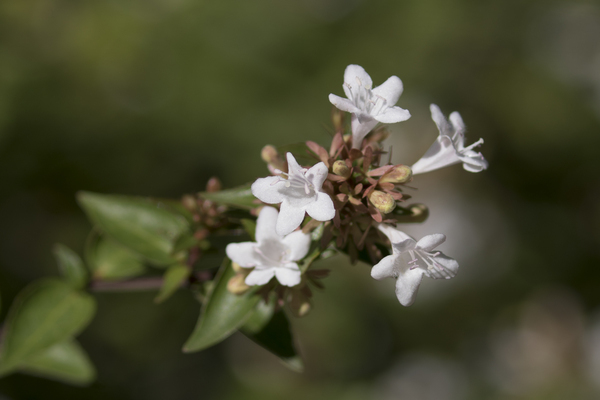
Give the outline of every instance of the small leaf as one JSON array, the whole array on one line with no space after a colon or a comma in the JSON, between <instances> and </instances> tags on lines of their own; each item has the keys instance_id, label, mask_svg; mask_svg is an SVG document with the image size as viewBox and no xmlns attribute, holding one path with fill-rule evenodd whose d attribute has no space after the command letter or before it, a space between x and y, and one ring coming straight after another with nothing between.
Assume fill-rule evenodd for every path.
<instances>
[{"instance_id":1,"label":"small leaf","mask_svg":"<svg viewBox=\"0 0 600 400\"><path fill-rule=\"evenodd\" d=\"M248 219L243 219L240 221L245 231L247 232L250 237L251 241L255 241L256 223L256 221Z\"/></svg>"},{"instance_id":2,"label":"small leaf","mask_svg":"<svg viewBox=\"0 0 600 400\"><path fill-rule=\"evenodd\" d=\"M75 289L67 283L56 279L49 279L33 283L19 294L12 307L7 318L5 337L1 355L0 374L12 370L51 346L74 336L82 330L90 321L95 311L95 300L88 294Z\"/></svg>"},{"instance_id":3,"label":"small leaf","mask_svg":"<svg viewBox=\"0 0 600 400\"><path fill-rule=\"evenodd\" d=\"M72 286L79 289L83 288L86 284L88 280L88 273L80 257L76 253L66 246L61 244L55 244L53 251L61 273Z\"/></svg>"},{"instance_id":4,"label":"small leaf","mask_svg":"<svg viewBox=\"0 0 600 400\"><path fill-rule=\"evenodd\" d=\"M164 275L164 281L159 293L155 299L155 303L161 303L167 299L181 287L182 283L186 281L189 276L191 272L190 268L184 265L173 265L167 269Z\"/></svg>"},{"instance_id":5,"label":"small leaf","mask_svg":"<svg viewBox=\"0 0 600 400\"><path fill-rule=\"evenodd\" d=\"M236 331L249 318L260 298L253 290L241 295L235 295L228 291L227 286L228 281L235 275L229 259L225 259L214 281L213 289L208 293L206 300L203 305L201 315L192 334L185 344L183 350L185 352L192 352L202 350L223 340Z\"/></svg>"},{"instance_id":6,"label":"small leaf","mask_svg":"<svg viewBox=\"0 0 600 400\"><path fill-rule=\"evenodd\" d=\"M304 166L313 165L320 161L311 155L307 146L305 142L300 142L302 143L298 143L277 147L277 151L285 157L285 154L288 152L292 153L299 164Z\"/></svg>"},{"instance_id":7,"label":"small leaf","mask_svg":"<svg viewBox=\"0 0 600 400\"><path fill-rule=\"evenodd\" d=\"M251 191L251 185L247 184L239 187L215 192L201 192L200 196L208 200L221 204L247 209L252 209L258 207L258 203L255 203L256 199Z\"/></svg>"},{"instance_id":8,"label":"small leaf","mask_svg":"<svg viewBox=\"0 0 600 400\"><path fill-rule=\"evenodd\" d=\"M41 376L77 385L86 385L90 383L95 379L96 373L95 368L85 352L77 342L68 340L63 342L58 343L48 348L21 364L17 369L21 372Z\"/></svg>"},{"instance_id":9,"label":"small leaf","mask_svg":"<svg viewBox=\"0 0 600 400\"><path fill-rule=\"evenodd\" d=\"M94 279L99 280L120 280L135 277L143 274L146 269L140 255L130 250L124 246L116 242L105 235L102 235L97 232L92 232L88 240L85 253L87 262L92 271Z\"/></svg>"},{"instance_id":10,"label":"small leaf","mask_svg":"<svg viewBox=\"0 0 600 400\"><path fill-rule=\"evenodd\" d=\"M104 232L121 244L137 252L153 263L160 265L167 265L172 264L176 261L172 255L176 244L185 235L191 235L189 221L183 216L172 211L170 207L162 203L142 198L98 194L87 192L79 192L77 197L80 204L92 222Z\"/></svg>"},{"instance_id":11,"label":"small leaf","mask_svg":"<svg viewBox=\"0 0 600 400\"><path fill-rule=\"evenodd\" d=\"M281 310L274 312L275 302L268 304L262 304L250 318L246 324L242 327L241 331L252 340L281 359L286 366L295 371L300 372L303 370L303 363L295 348L289 322L284 312Z\"/></svg>"}]
</instances>

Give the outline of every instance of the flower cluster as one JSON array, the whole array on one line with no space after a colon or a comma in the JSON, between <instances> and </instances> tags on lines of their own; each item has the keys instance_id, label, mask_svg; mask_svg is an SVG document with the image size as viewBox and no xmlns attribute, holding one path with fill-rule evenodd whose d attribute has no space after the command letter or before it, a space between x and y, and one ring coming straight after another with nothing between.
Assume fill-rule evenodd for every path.
<instances>
[{"instance_id":1,"label":"flower cluster","mask_svg":"<svg viewBox=\"0 0 600 400\"><path fill-rule=\"evenodd\" d=\"M371 276L377 280L390 277L396 279L396 295L401 304L407 306L413 303L423 277L450 279L458 272L458 262L434 249L447 239L443 234L430 234L417 241L396 227L403 222L421 222L428 216L427 207L421 204L403 205L411 196L405 192L414 176L459 163L469 172L479 172L487 168L487 160L473 149L483 143L482 139L465 148L465 125L459 113L453 112L447 120L437 105L430 105L431 114L440 134L421 159L411 166L384 162L389 156L381 143L390 135L385 126L376 125L401 122L410 118L410 112L395 105L403 90L402 81L394 75L374 89L371 77L359 65L349 65L345 70L343 88L346 98L330 93L329 100L339 110L334 113L335 132L328 149L314 142L306 142L308 154L315 159L314 165L301 166L292 153L281 154L272 146L265 146L262 155L272 176L257 179L251 186L252 195L266 205L259 211L254 242L232 243L227 246L227 254L237 267L236 283L243 279L244 291L253 285L274 289L283 304L302 292L305 300L311 297L308 282L320 287L315 277L323 274L311 269L312 262L325 256L330 249L347 253L353 262L361 260L372 264ZM342 111L351 113L350 133L346 133ZM270 205L279 205L279 210Z\"/></svg>"}]
</instances>

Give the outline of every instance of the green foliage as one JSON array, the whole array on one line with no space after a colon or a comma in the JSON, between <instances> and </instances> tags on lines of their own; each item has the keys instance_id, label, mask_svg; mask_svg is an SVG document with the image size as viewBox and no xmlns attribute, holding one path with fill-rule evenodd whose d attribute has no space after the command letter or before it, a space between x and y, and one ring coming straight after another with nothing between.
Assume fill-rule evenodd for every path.
<instances>
[{"instance_id":1,"label":"green foliage","mask_svg":"<svg viewBox=\"0 0 600 400\"><path fill-rule=\"evenodd\" d=\"M247 232L250 237L251 241L255 241L256 223L256 221L248 219L243 219L240 221L245 231Z\"/></svg>"},{"instance_id":2,"label":"green foliage","mask_svg":"<svg viewBox=\"0 0 600 400\"><path fill-rule=\"evenodd\" d=\"M21 364L18 371L36 375L38 375L76 385L86 385L90 383L95 379L96 373L95 368L85 352L77 342L73 340L68 340L53 345Z\"/></svg>"},{"instance_id":3,"label":"green foliage","mask_svg":"<svg viewBox=\"0 0 600 400\"><path fill-rule=\"evenodd\" d=\"M102 235L97 232L92 232L87 242L85 254L87 262L95 279L104 280L117 280L135 277L144 273L146 269L140 255L130 250L124 246L116 242L105 235Z\"/></svg>"},{"instance_id":4,"label":"green foliage","mask_svg":"<svg viewBox=\"0 0 600 400\"><path fill-rule=\"evenodd\" d=\"M239 187L215 192L201 192L200 194L203 198L221 204L233 206L245 209L252 209L257 207L257 203L253 202L257 199L251 194L250 183Z\"/></svg>"},{"instance_id":5,"label":"green foliage","mask_svg":"<svg viewBox=\"0 0 600 400\"><path fill-rule=\"evenodd\" d=\"M48 279L36 282L24 289L14 302L8 315L4 340L0 357L0 374L11 372L39 356L50 347L71 338L80 332L89 322L94 314L96 306L93 298L88 294L75 289L69 284L63 281L54 279Z\"/></svg>"},{"instance_id":6,"label":"green foliage","mask_svg":"<svg viewBox=\"0 0 600 400\"><path fill-rule=\"evenodd\" d=\"M70 284L75 288L80 289L84 287L89 279L88 274L84 264L78 254L77 254L66 246L61 244L55 244L53 251L61 273Z\"/></svg>"},{"instance_id":7,"label":"green foliage","mask_svg":"<svg viewBox=\"0 0 600 400\"><path fill-rule=\"evenodd\" d=\"M184 265L173 265L167 269L164 275L164 282L155 300L156 303L161 303L167 299L181 287L182 283L186 281L189 276L191 272L190 268Z\"/></svg>"},{"instance_id":8,"label":"green foliage","mask_svg":"<svg viewBox=\"0 0 600 400\"><path fill-rule=\"evenodd\" d=\"M87 192L80 192L77 197L80 204L90 219L97 227L120 243L137 252L156 265L169 265L176 262L175 246L177 242L182 240L182 236L190 236L190 222L183 216L176 213L164 203L141 198L112 195L104 195Z\"/></svg>"},{"instance_id":9,"label":"green foliage","mask_svg":"<svg viewBox=\"0 0 600 400\"><path fill-rule=\"evenodd\" d=\"M297 372L301 372L304 368L302 360L295 349L294 342L289 322L283 310L275 311L275 300L266 304L262 302L257 306L256 310L240 330L252 340L281 359L284 365Z\"/></svg>"},{"instance_id":10,"label":"green foliage","mask_svg":"<svg viewBox=\"0 0 600 400\"><path fill-rule=\"evenodd\" d=\"M212 289L208 294L206 300L203 305L200 317L192 334L184 345L183 352L192 352L202 350L223 340L229 336L242 326L251 315L260 298L251 291L241 295L235 295L228 291L227 286L228 281L235 275L229 259L225 259L214 281Z\"/></svg>"}]
</instances>

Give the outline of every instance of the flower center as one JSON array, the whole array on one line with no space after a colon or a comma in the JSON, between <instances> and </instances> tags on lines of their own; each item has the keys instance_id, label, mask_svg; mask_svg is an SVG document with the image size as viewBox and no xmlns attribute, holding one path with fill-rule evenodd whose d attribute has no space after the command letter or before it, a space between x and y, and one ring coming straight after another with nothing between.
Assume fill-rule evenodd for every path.
<instances>
[{"instance_id":1,"label":"flower center","mask_svg":"<svg viewBox=\"0 0 600 400\"><path fill-rule=\"evenodd\" d=\"M280 242L273 240L267 240L260 245L255 248L255 252L261 256L262 266L272 266L276 267L286 263L288 261L290 254L290 250Z\"/></svg>"},{"instance_id":2,"label":"flower center","mask_svg":"<svg viewBox=\"0 0 600 400\"><path fill-rule=\"evenodd\" d=\"M418 263L422 261L425 265L422 267L428 270L434 270L438 272L445 277L451 277L444 266L434 259L441 254L439 251L433 252L428 252L424 250L420 249L421 250L409 250L408 254L411 259L407 262L411 271L422 266Z\"/></svg>"},{"instance_id":3,"label":"flower center","mask_svg":"<svg viewBox=\"0 0 600 400\"><path fill-rule=\"evenodd\" d=\"M296 192L303 192L307 196L313 197L317 193L313 184L306 176L307 169L303 169L298 173L290 172L292 173L285 173L280 170L276 169L274 171L276 174L285 176L288 179L281 179L275 182L276 183L283 181L285 182L285 186L292 189Z\"/></svg>"},{"instance_id":4,"label":"flower center","mask_svg":"<svg viewBox=\"0 0 600 400\"><path fill-rule=\"evenodd\" d=\"M356 76L356 84L352 85L346 81L344 84L350 91L351 95L351 100L355 106L365 113L374 116L378 115L390 106L387 105L387 100L381 96L373 93L371 88L363 85L360 79Z\"/></svg>"}]
</instances>

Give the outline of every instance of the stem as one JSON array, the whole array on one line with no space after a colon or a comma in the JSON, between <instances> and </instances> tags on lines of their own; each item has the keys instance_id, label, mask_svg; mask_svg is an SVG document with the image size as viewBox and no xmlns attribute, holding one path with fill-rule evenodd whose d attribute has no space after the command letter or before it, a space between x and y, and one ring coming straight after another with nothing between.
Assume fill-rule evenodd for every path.
<instances>
[{"instance_id":1,"label":"stem","mask_svg":"<svg viewBox=\"0 0 600 400\"><path fill-rule=\"evenodd\" d=\"M123 281L91 281L88 289L93 292L129 292L138 291L159 290L163 285L164 281L163 277L145 277ZM188 287L193 283L203 282L212 279L212 274L208 271L201 271L195 274L192 274L188 280L183 282L179 287Z\"/></svg>"}]
</instances>

